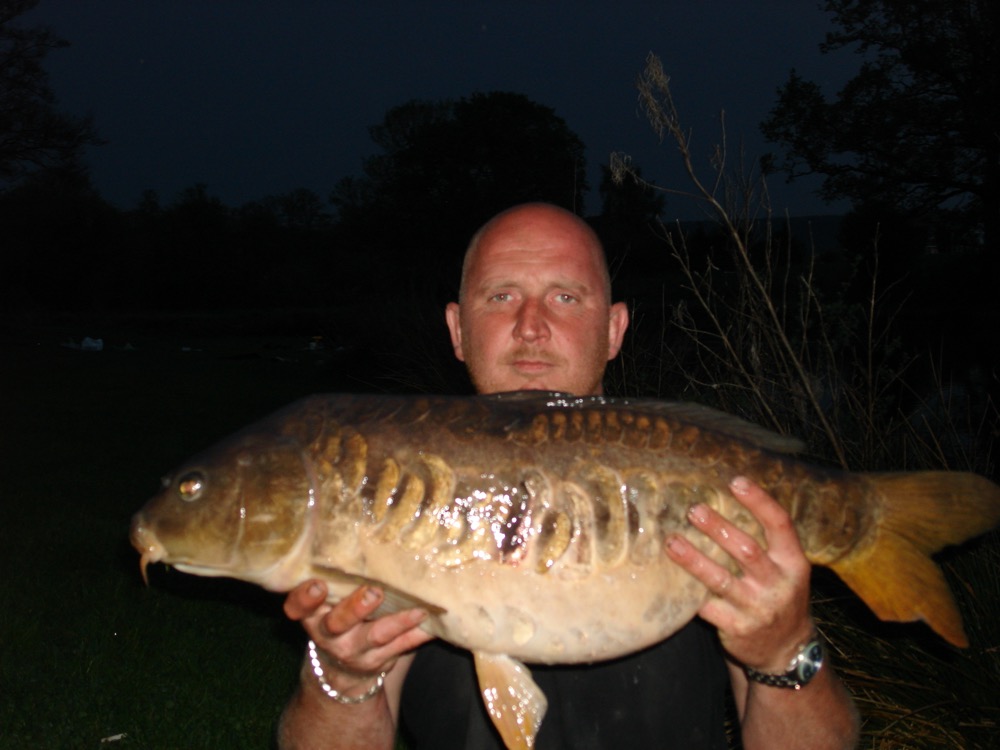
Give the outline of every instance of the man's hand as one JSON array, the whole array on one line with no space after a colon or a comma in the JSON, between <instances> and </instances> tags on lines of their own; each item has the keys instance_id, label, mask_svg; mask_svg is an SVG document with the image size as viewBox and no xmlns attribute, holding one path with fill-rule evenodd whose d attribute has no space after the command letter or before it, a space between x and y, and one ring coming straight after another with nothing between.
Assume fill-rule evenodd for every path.
<instances>
[{"instance_id":1,"label":"man's hand","mask_svg":"<svg viewBox=\"0 0 1000 750\"><path fill-rule=\"evenodd\" d=\"M335 690L348 696L364 695L370 689L381 672L387 672L383 691L364 703L347 705L328 699L308 662L303 663L300 686L284 711L278 728L278 746L284 750L313 750L335 748L358 748L390 750L394 745L402 685L413 657L408 651L432 638L418 627L427 616L422 610L408 610L372 619L383 599L382 590L363 586L333 606L326 601L327 589L323 581L311 580L301 584L289 593L284 604L285 613L290 619L299 621L316 645L327 683Z\"/></svg>"},{"instance_id":2,"label":"man's hand","mask_svg":"<svg viewBox=\"0 0 1000 750\"><path fill-rule=\"evenodd\" d=\"M290 619L300 621L329 667L336 675L328 675L337 688L349 691L355 685L370 683L372 676L389 671L401 655L433 638L418 627L426 618L426 612L418 609L405 610L374 619L370 619L383 600L382 590L372 587L361 587L335 605L326 602L326 586L320 580L305 581L290 592L284 604L284 611Z\"/></svg>"},{"instance_id":3,"label":"man's hand","mask_svg":"<svg viewBox=\"0 0 1000 750\"><path fill-rule=\"evenodd\" d=\"M717 513L702 505L694 506L688 514L692 524L716 542L740 566L737 576L708 558L680 536L673 536L667 542L667 554L704 584L714 595L701 607L700 616L718 628L722 644L733 660L767 673L781 673L785 670L800 645L808 640L814 628L809 612L810 563L806 559L789 514L759 487L740 477L729 485L735 498L750 511L762 526L766 543L766 549L749 535Z\"/></svg>"}]
</instances>

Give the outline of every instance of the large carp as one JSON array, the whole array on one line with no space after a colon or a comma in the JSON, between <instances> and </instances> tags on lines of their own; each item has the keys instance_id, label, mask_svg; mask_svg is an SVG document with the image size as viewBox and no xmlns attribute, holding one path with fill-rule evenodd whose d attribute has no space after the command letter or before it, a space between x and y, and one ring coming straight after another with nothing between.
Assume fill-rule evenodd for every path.
<instances>
[{"instance_id":1,"label":"large carp","mask_svg":"<svg viewBox=\"0 0 1000 750\"><path fill-rule=\"evenodd\" d=\"M692 504L705 503L760 539L758 524L727 490L730 479L743 474L761 485L789 511L810 562L831 567L883 619L925 622L952 644L966 645L960 614L930 553L988 530L1000 521L1000 487L974 474L949 472L854 474L813 467L791 457L799 444L730 416L695 405L530 393L473 397L315 396L299 401L196 457L164 480L163 491L134 516L131 535L143 568L158 560L193 574L234 577L282 592L311 577L324 578L335 601L364 582L385 588L391 608L419 606L431 613L423 628L474 653L482 694L508 747L531 747L546 701L521 663L585 663L630 653L666 638L690 621L710 593L662 552L665 537L677 533L735 571L733 561L685 520Z\"/></svg>"}]
</instances>

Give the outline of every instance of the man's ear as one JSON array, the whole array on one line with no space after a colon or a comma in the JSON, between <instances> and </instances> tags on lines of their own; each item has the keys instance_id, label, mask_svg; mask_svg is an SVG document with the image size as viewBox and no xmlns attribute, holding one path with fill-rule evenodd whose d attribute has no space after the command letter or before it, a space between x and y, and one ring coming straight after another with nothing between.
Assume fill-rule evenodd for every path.
<instances>
[{"instance_id":1,"label":"man's ear","mask_svg":"<svg viewBox=\"0 0 1000 750\"><path fill-rule=\"evenodd\" d=\"M609 342L608 361L617 356L621 348L624 336L629 323L629 316L627 305L623 302L611 304L609 318Z\"/></svg>"},{"instance_id":2,"label":"man's ear","mask_svg":"<svg viewBox=\"0 0 1000 750\"><path fill-rule=\"evenodd\" d=\"M464 361L464 357L462 349L460 319L460 305L455 302L451 302L446 305L445 314L446 322L448 326L455 356L460 361Z\"/></svg>"}]
</instances>

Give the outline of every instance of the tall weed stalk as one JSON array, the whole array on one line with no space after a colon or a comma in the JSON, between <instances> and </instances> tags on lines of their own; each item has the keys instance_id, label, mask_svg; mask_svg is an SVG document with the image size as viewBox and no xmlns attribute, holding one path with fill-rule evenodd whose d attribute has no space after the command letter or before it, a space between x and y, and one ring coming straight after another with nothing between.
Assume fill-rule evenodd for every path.
<instances>
[{"instance_id":1,"label":"tall weed stalk","mask_svg":"<svg viewBox=\"0 0 1000 750\"><path fill-rule=\"evenodd\" d=\"M693 189L685 194L702 202L716 229L696 247L680 225L660 225L665 250L673 257L684 283L674 296L665 292L662 304L670 310L660 336L642 336L643 348L627 352L612 376L611 390L677 397L708 403L805 441L813 459L854 471L938 469L964 469L995 476L995 446L1000 430L1000 414L984 388L949 382L930 353L906 351L895 331L900 296L881 286L877 268L879 237L873 237L870 265L856 264L853 272L866 275L865 294L849 296L822 281L814 247L793 241L788 223L774 220L764 180L743 164L732 169L724 132L710 159L711 180L702 180L659 59L651 54L638 82L640 102L655 133L675 144ZM1000 570L997 536L987 536L941 557L966 620L972 646L963 652L944 645L922 627L879 624L834 576L817 573L813 606L821 628L833 647L836 665L855 697L863 716L863 748L984 748L1000 746L995 736L1000 719ZM615 178L643 180L626 156L611 161ZM673 384L681 393L662 393L665 384Z\"/></svg>"}]
</instances>

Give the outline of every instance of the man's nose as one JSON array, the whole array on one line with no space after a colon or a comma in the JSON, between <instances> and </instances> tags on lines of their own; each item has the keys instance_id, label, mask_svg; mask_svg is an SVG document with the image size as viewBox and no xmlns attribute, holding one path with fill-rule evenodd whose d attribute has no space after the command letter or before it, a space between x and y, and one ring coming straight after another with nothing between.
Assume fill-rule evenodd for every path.
<instances>
[{"instance_id":1,"label":"man's nose","mask_svg":"<svg viewBox=\"0 0 1000 750\"><path fill-rule=\"evenodd\" d=\"M540 301L528 299L520 306L513 333L515 338L529 342L546 339L550 335L544 307Z\"/></svg>"}]
</instances>

